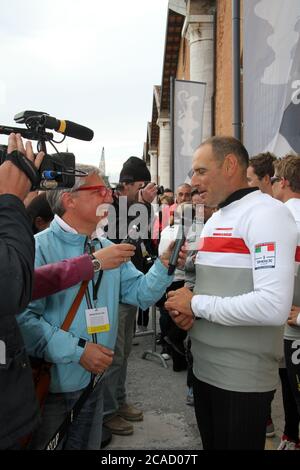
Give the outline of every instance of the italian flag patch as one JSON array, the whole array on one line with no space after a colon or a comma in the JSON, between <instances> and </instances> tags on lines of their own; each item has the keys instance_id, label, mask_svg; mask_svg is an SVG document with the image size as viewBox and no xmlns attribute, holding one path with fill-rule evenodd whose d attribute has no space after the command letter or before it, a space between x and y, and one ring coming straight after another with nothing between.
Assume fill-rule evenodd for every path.
<instances>
[{"instance_id":1,"label":"italian flag patch","mask_svg":"<svg viewBox=\"0 0 300 470\"><path fill-rule=\"evenodd\" d=\"M276 243L274 242L263 242L265 243L260 243L255 245L254 256L254 264L255 270L259 269L270 268L274 268L276 264Z\"/></svg>"}]
</instances>

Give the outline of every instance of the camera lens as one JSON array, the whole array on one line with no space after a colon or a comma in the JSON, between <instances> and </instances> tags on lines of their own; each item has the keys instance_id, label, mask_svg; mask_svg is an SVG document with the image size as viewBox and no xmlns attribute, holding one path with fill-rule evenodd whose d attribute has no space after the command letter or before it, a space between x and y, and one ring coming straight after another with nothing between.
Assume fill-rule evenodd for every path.
<instances>
[{"instance_id":1,"label":"camera lens","mask_svg":"<svg viewBox=\"0 0 300 470\"><path fill-rule=\"evenodd\" d=\"M164 192L164 187L162 186L157 186L157 195L162 195Z\"/></svg>"}]
</instances>

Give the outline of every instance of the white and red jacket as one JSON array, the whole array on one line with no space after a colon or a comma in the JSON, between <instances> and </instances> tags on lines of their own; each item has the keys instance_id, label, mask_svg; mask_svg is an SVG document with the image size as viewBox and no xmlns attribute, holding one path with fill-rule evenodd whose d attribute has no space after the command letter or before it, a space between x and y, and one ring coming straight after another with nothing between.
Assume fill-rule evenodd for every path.
<instances>
[{"instance_id":1,"label":"white and red jacket","mask_svg":"<svg viewBox=\"0 0 300 470\"><path fill-rule=\"evenodd\" d=\"M197 378L211 384L228 390L261 392L276 389L278 361L281 353L283 328L289 313L293 297L295 253L297 245L297 230L295 222L291 214L283 204L258 190L245 189L235 192L206 223L200 238L199 249L196 259L196 283L191 306L196 316L202 318L202 321L196 321L191 331L194 372Z\"/></svg>"},{"instance_id":2,"label":"white and red jacket","mask_svg":"<svg viewBox=\"0 0 300 470\"><path fill-rule=\"evenodd\" d=\"M295 220L297 226L298 234L298 245L296 251L295 262L296 260L295 269L295 280L294 289L293 304L300 307L300 198L292 198L285 202L285 206L289 209L293 216ZM300 312L297 319L297 326L290 326L287 324L285 325L284 338L286 339L293 340L300 339Z\"/></svg>"}]
</instances>

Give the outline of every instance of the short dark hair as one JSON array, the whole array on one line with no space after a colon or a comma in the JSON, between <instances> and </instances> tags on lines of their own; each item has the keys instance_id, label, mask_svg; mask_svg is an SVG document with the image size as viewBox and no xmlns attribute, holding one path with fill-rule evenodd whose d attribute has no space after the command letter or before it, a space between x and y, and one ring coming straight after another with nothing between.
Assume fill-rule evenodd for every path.
<instances>
[{"instance_id":1,"label":"short dark hair","mask_svg":"<svg viewBox=\"0 0 300 470\"><path fill-rule=\"evenodd\" d=\"M242 166L246 169L249 163L249 155L246 149L242 143L237 139L233 137L229 136L214 136L204 141L200 146L201 147L205 145L211 145L214 155L222 164L225 158L229 154L234 154L237 158L241 166Z\"/></svg>"},{"instance_id":2,"label":"short dark hair","mask_svg":"<svg viewBox=\"0 0 300 470\"><path fill-rule=\"evenodd\" d=\"M173 190L169 188L164 188L164 193L168 192L172 192L173 194Z\"/></svg>"},{"instance_id":3,"label":"short dark hair","mask_svg":"<svg viewBox=\"0 0 300 470\"><path fill-rule=\"evenodd\" d=\"M37 217L41 217L45 222L49 222L55 217L48 202L46 198L46 193L41 193L33 199L27 207L26 211L31 220L33 232L37 234L37 230L35 225L35 221Z\"/></svg>"},{"instance_id":4,"label":"short dark hair","mask_svg":"<svg viewBox=\"0 0 300 470\"><path fill-rule=\"evenodd\" d=\"M276 170L276 174L281 178L286 179L289 183L290 187L293 192L300 193L300 155L288 155L283 158L276 161L275 166Z\"/></svg>"},{"instance_id":5,"label":"short dark hair","mask_svg":"<svg viewBox=\"0 0 300 470\"><path fill-rule=\"evenodd\" d=\"M250 158L249 165L253 168L254 172L260 180L261 179L267 175L271 178L274 174L274 164L277 159L275 155L269 152L264 152L266 153L260 153L257 155Z\"/></svg>"}]
</instances>

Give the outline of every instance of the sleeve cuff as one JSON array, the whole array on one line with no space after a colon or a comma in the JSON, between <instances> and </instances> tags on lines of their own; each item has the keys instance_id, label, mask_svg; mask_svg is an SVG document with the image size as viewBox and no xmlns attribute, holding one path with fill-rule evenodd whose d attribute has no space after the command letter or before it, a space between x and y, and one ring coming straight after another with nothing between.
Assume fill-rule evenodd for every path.
<instances>
[{"instance_id":1,"label":"sleeve cuff","mask_svg":"<svg viewBox=\"0 0 300 470\"><path fill-rule=\"evenodd\" d=\"M164 266L164 265L161 261L159 256L155 262L155 267L159 275L160 274L167 274L168 268ZM170 278L173 278L173 276L170 276Z\"/></svg>"},{"instance_id":2,"label":"sleeve cuff","mask_svg":"<svg viewBox=\"0 0 300 470\"><path fill-rule=\"evenodd\" d=\"M203 295L195 295L192 297L191 304L191 308L196 318L203 318L208 319L209 313L209 307L211 296Z\"/></svg>"},{"instance_id":3,"label":"sleeve cuff","mask_svg":"<svg viewBox=\"0 0 300 470\"><path fill-rule=\"evenodd\" d=\"M193 313L196 318L201 318L201 308L200 303L201 305L201 300L200 295L194 295L191 300L191 308Z\"/></svg>"},{"instance_id":4,"label":"sleeve cuff","mask_svg":"<svg viewBox=\"0 0 300 470\"><path fill-rule=\"evenodd\" d=\"M297 321L296 319L297 326L299 326L300 328L300 311L297 317Z\"/></svg>"},{"instance_id":5,"label":"sleeve cuff","mask_svg":"<svg viewBox=\"0 0 300 470\"><path fill-rule=\"evenodd\" d=\"M71 357L71 361L75 363L79 363L80 360L83 353L85 349L78 345L79 339L78 337L75 337L73 338L74 342L74 352Z\"/></svg>"},{"instance_id":6,"label":"sleeve cuff","mask_svg":"<svg viewBox=\"0 0 300 470\"><path fill-rule=\"evenodd\" d=\"M77 345L75 348L75 352L74 357L72 361L73 362L79 363L80 360L83 353L85 349Z\"/></svg>"},{"instance_id":7,"label":"sleeve cuff","mask_svg":"<svg viewBox=\"0 0 300 470\"><path fill-rule=\"evenodd\" d=\"M80 275L81 279L85 280L89 280L93 279L94 273L93 265L90 258L88 254L77 257L73 259L73 261L76 265L77 268L80 273Z\"/></svg>"}]
</instances>

